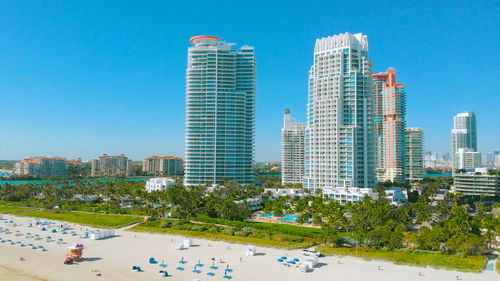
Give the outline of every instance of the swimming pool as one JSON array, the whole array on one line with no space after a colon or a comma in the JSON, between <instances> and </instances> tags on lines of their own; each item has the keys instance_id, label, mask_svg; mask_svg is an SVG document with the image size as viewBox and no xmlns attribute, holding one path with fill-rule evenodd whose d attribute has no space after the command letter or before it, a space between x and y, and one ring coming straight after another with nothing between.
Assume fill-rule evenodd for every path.
<instances>
[{"instance_id":1,"label":"swimming pool","mask_svg":"<svg viewBox=\"0 0 500 281\"><path fill-rule=\"evenodd\" d=\"M260 217L274 217L274 213L269 213L267 214L261 214Z\"/></svg>"}]
</instances>

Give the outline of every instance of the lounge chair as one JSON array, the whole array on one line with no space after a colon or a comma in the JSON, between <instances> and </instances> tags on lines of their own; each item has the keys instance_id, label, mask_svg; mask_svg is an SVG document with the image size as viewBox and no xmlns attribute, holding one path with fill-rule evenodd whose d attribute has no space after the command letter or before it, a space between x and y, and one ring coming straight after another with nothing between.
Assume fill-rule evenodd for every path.
<instances>
[{"instance_id":1,"label":"lounge chair","mask_svg":"<svg viewBox=\"0 0 500 281\"><path fill-rule=\"evenodd\" d=\"M180 267L175 268L178 270L182 270L180 271L184 270L184 268L179 266Z\"/></svg>"},{"instance_id":2,"label":"lounge chair","mask_svg":"<svg viewBox=\"0 0 500 281\"><path fill-rule=\"evenodd\" d=\"M212 276L216 275L215 274L214 272L209 272L205 275Z\"/></svg>"}]
</instances>

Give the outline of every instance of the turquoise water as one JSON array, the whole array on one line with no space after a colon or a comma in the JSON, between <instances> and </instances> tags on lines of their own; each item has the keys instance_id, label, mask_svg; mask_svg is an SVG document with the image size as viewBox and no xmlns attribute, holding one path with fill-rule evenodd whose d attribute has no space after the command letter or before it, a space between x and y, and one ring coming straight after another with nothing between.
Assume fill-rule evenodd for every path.
<instances>
[{"instance_id":1,"label":"turquoise water","mask_svg":"<svg viewBox=\"0 0 500 281\"><path fill-rule=\"evenodd\" d=\"M38 185L46 183L50 183L53 181L51 180L2 180L4 181L0 181L0 186L1 186L7 183L14 185L28 184L29 183L33 184ZM140 181L145 182L150 179L148 178L130 178L126 179L122 179L124 180L131 181L135 181L133 182ZM99 179L100 182L103 183L110 181L115 181L119 179ZM73 181L69 180L68 181L71 186L72 182Z\"/></svg>"},{"instance_id":2,"label":"turquoise water","mask_svg":"<svg viewBox=\"0 0 500 281\"><path fill-rule=\"evenodd\" d=\"M274 217L274 214L273 213L270 213L266 214L261 214L260 217Z\"/></svg>"},{"instance_id":3,"label":"turquoise water","mask_svg":"<svg viewBox=\"0 0 500 281\"><path fill-rule=\"evenodd\" d=\"M285 214L283 218L279 218L278 220L280 221L289 222L296 222L298 215L295 215ZM274 213L268 213L266 214L261 214L260 217L274 217Z\"/></svg>"}]
</instances>

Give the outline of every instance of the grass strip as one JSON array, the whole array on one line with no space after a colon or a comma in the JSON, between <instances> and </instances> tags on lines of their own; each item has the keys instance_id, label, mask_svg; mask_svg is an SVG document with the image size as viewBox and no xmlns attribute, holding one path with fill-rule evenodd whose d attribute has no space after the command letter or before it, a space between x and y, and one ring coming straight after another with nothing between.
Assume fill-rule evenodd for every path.
<instances>
[{"instance_id":1,"label":"grass strip","mask_svg":"<svg viewBox=\"0 0 500 281\"><path fill-rule=\"evenodd\" d=\"M303 242L280 241L278 240L253 237L234 236L232 235L221 233L213 233L205 231L198 231L183 229L177 229L172 227L164 228L157 226L156 222L151 222L147 223L144 223L137 225L132 228L128 229L132 231L154 233L159 233L179 235L199 238L204 239L222 241L256 245L270 247L292 249L305 248L314 245L316 241L310 238L305 238ZM270 237L267 234L266 237Z\"/></svg>"},{"instance_id":2,"label":"grass strip","mask_svg":"<svg viewBox=\"0 0 500 281\"><path fill-rule=\"evenodd\" d=\"M425 252L397 250L390 251L365 248L358 248L357 251L353 248L337 248L321 246L317 246L317 250L326 255L346 255L358 257L368 260L380 260L389 261L398 264L402 264L423 267L428 267L456 270L464 272L479 272L484 269L487 262L487 258L483 256L472 256L462 257L454 255L449 255Z\"/></svg>"},{"instance_id":3,"label":"grass strip","mask_svg":"<svg viewBox=\"0 0 500 281\"><path fill-rule=\"evenodd\" d=\"M10 205L0 205L0 213L11 213L19 211L34 210L34 208L25 207Z\"/></svg>"},{"instance_id":4,"label":"grass strip","mask_svg":"<svg viewBox=\"0 0 500 281\"><path fill-rule=\"evenodd\" d=\"M96 214L79 212L65 211L27 211L13 214L17 216L42 218L52 220L56 220L79 224L83 225L87 225L92 227L111 228L117 228L129 225L133 223L141 221L140 217L125 215L116 215Z\"/></svg>"}]
</instances>

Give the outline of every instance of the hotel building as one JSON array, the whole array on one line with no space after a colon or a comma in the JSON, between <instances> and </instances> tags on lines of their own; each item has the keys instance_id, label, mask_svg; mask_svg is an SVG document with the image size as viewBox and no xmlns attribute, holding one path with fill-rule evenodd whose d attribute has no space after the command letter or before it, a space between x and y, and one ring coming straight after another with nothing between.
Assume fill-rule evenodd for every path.
<instances>
[{"instance_id":1,"label":"hotel building","mask_svg":"<svg viewBox=\"0 0 500 281\"><path fill-rule=\"evenodd\" d=\"M153 157L146 158L143 162L142 170L147 173L157 175L161 174L170 175L183 175L183 163L182 158L178 157L170 156L165 156L161 157L157 156L151 156Z\"/></svg>"},{"instance_id":2,"label":"hotel building","mask_svg":"<svg viewBox=\"0 0 500 281\"><path fill-rule=\"evenodd\" d=\"M185 185L191 185L220 184L223 179L233 179L242 184L251 184L253 174L255 119L255 83L256 63L253 47L243 46L237 50L233 49L234 44L227 43L214 36L196 36L189 39L192 45L188 50L188 60L186 88L186 128L185 151Z\"/></svg>"},{"instance_id":3,"label":"hotel building","mask_svg":"<svg viewBox=\"0 0 500 281\"><path fill-rule=\"evenodd\" d=\"M305 162L304 158L305 146L305 125L292 119L290 111L287 107L284 114L284 124L282 130L282 161L281 165L282 173L282 184L290 184L303 183Z\"/></svg>"},{"instance_id":4,"label":"hotel building","mask_svg":"<svg viewBox=\"0 0 500 281\"><path fill-rule=\"evenodd\" d=\"M304 188L316 189L345 187L370 188L376 184L376 133L374 123L374 98L372 86L372 65L368 56L368 40L366 35L345 33L316 40L314 51L314 63L310 70L307 115Z\"/></svg>"},{"instance_id":5,"label":"hotel building","mask_svg":"<svg viewBox=\"0 0 500 281\"><path fill-rule=\"evenodd\" d=\"M50 158L46 157L34 157L30 158L27 158L15 164L14 174L19 175L27 175L35 177L64 177L68 175L67 169L68 165L71 165L66 158L54 157ZM70 162L75 161L73 160L69 160Z\"/></svg>"},{"instance_id":6,"label":"hotel building","mask_svg":"<svg viewBox=\"0 0 500 281\"><path fill-rule=\"evenodd\" d=\"M116 156L112 156L104 154L97 159L92 160L92 164L91 175L93 177L101 177L105 176L118 177L124 177L132 175L132 165L131 161L123 154Z\"/></svg>"},{"instance_id":7,"label":"hotel building","mask_svg":"<svg viewBox=\"0 0 500 281\"><path fill-rule=\"evenodd\" d=\"M394 69L390 68L384 73L373 74L374 82L375 108L375 123L377 135L377 180L383 182L387 181L398 182L405 182L405 134L406 122L405 118L406 112L406 92L403 84L396 82L396 74Z\"/></svg>"}]
</instances>

